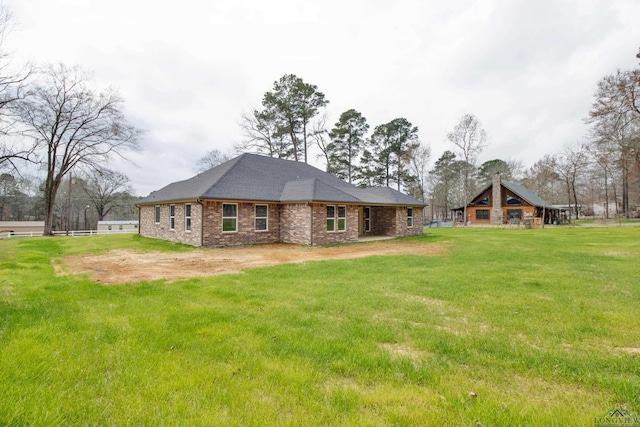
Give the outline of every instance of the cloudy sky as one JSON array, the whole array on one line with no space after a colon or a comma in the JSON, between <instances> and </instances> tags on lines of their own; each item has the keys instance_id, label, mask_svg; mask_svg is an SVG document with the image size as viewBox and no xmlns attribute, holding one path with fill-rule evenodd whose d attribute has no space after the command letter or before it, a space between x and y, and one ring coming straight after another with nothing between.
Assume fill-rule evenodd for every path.
<instances>
[{"instance_id":1,"label":"cloudy sky","mask_svg":"<svg viewBox=\"0 0 640 427\"><path fill-rule=\"evenodd\" d=\"M403 116L419 128L420 140L431 146L434 161L452 145L445 138L464 113L476 114L489 136L488 145L479 160L515 159L529 166L545 154L558 152L563 144L575 142L587 137L585 122L597 83L605 75L639 66L635 56L640 46L640 0L454 0L442 1L420 0L180 0L3 0L13 13L16 26L9 43L17 61L78 65L93 72L97 83L117 87L126 101L126 112L131 123L146 131L142 152L131 157L135 164L119 164L115 167L129 176L136 195L144 195L171 182L194 176L194 163L213 147L228 152L242 137L238 124L241 113L259 105L263 94L284 74L295 74L319 88L329 100L327 111L331 126L346 109L355 108L367 118L371 128Z\"/></svg>"}]
</instances>

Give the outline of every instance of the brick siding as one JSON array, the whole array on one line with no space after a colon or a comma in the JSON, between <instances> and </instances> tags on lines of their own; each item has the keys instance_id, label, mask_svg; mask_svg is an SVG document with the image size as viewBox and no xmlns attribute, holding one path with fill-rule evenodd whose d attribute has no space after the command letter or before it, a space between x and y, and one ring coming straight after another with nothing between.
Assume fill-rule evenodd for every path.
<instances>
[{"instance_id":1,"label":"brick siding","mask_svg":"<svg viewBox=\"0 0 640 427\"><path fill-rule=\"evenodd\" d=\"M194 201L191 205L191 231L185 231L185 205L189 203L175 203L175 221L173 230L170 229L170 204L160 204L160 222L155 224L155 205L148 205L140 206L140 234L145 237L155 238L197 246L201 246L202 212L202 206Z\"/></svg>"},{"instance_id":2,"label":"brick siding","mask_svg":"<svg viewBox=\"0 0 640 427\"><path fill-rule=\"evenodd\" d=\"M258 204L268 204L268 219L266 231L255 231L255 203L237 202L204 201L203 246L219 247L265 243L271 243L280 241L280 226L281 214L279 205L275 204L259 203ZM237 230L233 232L223 232L222 227L222 205L228 203L237 205Z\"/></svg>"},{"instance_id":3,"label":"brick siding","mask_svg":"<svg viewBox=\"0 0 640 427\"><path fill-rule=\"evenodd\" d=\"M340 205L336 205L336 231L327 231L327 204L314 203L268 204L268 229L264 231L255 231L255 203L245 202L227 202L208 200L201 204L192 202L192 231L187 233L184 229L184 203L175 203L175 230L169 230L170 204L161 204L160 224L155 224L155 206L140 206L140 234L146 237L150 237L199 246L219 247L241 245L281 242L306 245L322 245L332 243L344 243L357 241L359 236L359 206L346 206L346 230L337 232L337 212ZM407 227L407 207L371 207L371 231L366 235L389 236L400 236L417 235L422 233L422 207L413 207L413 227ZM222 206L227 203L237 204L237 229L233 232L222 232ZM313 216L313 230L310 228Z\"/></svg>"},{"instance_id":4,"label":"brick siding","mask_svg":"<svg viewBox=\"0 0 640 427\"><path fill-rule=\"evenodd\" d=\"M280 237L282 242L306 245L311 245L311 207L305 203L303 204L285 204L281 206L281 233Z\"/></svg>"},{"instance_id":5,"label":"brick siding","mask_svg":"<svg viewBox=\"0 0 640 427\"><path fill-rule=\"evenodd\" d=\"M358 206L346 206L346 224L344 231L337 231L338 225L337 213L338 211L338 206L344 206L346 205L328 205L335 206L335 231L327 231L327 204L313 204L313 245L322 245L332 243L341 243L354 242L358 240Z\"/></svg>"}]
</instances>

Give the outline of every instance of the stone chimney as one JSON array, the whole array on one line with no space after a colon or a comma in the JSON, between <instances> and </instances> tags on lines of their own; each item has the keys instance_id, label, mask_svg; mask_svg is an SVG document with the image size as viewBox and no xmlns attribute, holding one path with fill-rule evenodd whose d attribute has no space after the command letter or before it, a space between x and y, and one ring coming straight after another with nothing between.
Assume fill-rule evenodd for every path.
<instances>
[{"instance_id":1,"label":"stone chimney","mask_svg":"<svg viewBox=\"0 0 640 427\"><path fill-rule=\"evenodd\" d=\"M501 189L501 178L500 173L496 173L493 178L492 193L492 199L491 222L493 224L503 224L502 198Z\"/></svg>"}]
</instances>

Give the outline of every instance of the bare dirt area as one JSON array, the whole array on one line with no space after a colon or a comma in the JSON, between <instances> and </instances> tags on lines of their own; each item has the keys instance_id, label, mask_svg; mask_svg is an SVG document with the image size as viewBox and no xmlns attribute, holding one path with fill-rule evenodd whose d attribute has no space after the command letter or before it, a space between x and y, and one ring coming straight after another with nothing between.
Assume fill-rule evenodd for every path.
<instances>
[{"instance_id":1,"label":"bare dirt area","mask_svg":"<svg viewBox=\"0 0 640 427\"><path fill-rule=\"evenodd\" d=\"M54 263L57 274L89 274L94 281L105 284L120 284L130 282L198 277L240 272L245 269L301 262L337 259L349 259L380 255L411 255L426 256L443 255L446 251L446 246L398 240L386 240L337 246L310 247L286 244L270 244L244 247L201 249L185 253L167 253L153 252L143 253L131 250L115 250L99 255L82 255L65 257L62 263Z\"/></svg>"}]
</instances>

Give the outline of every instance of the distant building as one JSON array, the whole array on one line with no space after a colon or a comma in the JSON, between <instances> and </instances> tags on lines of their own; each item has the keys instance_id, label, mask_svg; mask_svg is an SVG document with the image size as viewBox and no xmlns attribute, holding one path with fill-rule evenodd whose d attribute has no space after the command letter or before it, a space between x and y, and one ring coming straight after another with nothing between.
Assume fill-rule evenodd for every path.
<instances>
[{"instance_id":1,"label":"distant building","mask_svg":"<svg viewBox=\"0 0 640 427\"><path fill-rule=\"evenodd\" d=\"M5 237L10 237L11 235L18 234L31 233L35 235L41 235L44 231L44 221L0 221L0 238Z\"/></svg>"},{"instance_id":2,"label":"distant building","mask_svg":"<svg viewBox=\"0 0 640 427\"><path fill-rule=\"evenodd\" d=\"M467 206L467 216L466 223L471 224L497 224L519 223L529 220L533 222L541 222L544 212L544 223L558 223L562 221L562 209L558 207L553 207L547 204L536 194L516 183L502 181L498 173L494 178L492 183L481 190L471 201ZM456 213L456 217L463 222L462 215L465 207L451 209Z\"/></svg>"},{"instance_id":3,"label":"distant building","mask_svg":"<svg viewBox=\"0 0 640 427\"><path fill-rule=\"evenodd\" d=\"M127 231L130 232L138 232L139 222L138 220L113 220L111 221L98 221L97 229L99 233L102 232L107 232L111 231L118 232L118 231L123 232Z\"/></svg>"}]
</instances>

